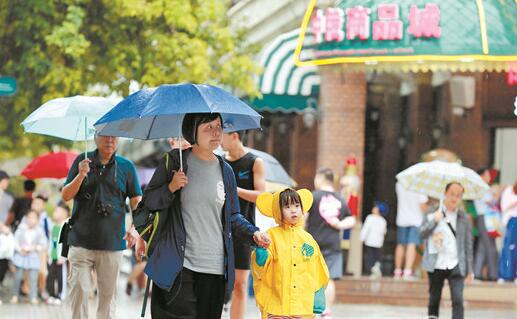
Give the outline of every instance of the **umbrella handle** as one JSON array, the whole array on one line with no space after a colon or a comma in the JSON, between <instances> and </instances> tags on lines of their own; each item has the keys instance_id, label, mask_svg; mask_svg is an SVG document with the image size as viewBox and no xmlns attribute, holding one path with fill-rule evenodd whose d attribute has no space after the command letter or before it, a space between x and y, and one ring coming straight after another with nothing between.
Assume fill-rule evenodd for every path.
<instances>
[{"instance_id":1,"label":"umbrella handle","mask_svg":"<svg viewBox=\"0 0 517 319\"><path fill-rule=\"evenodd\" d=\"M87 157L87 149L88 145L87 138L87 118L85 115L84 121L85 125L84 129L85 127L85 160Z\"/></svg>"},{"instance_id":2,"label":"umbrella handle","mask_svg":"<svg viewBox=\"0 0 517 319\"><path fill-rule=\"evenodd\" d=\"M181 125L179 131L180 131L179 138L179 148L180 164L180 171L183 171L183 167L182 152L182 132Z\"/></svg>"}]
</instances>

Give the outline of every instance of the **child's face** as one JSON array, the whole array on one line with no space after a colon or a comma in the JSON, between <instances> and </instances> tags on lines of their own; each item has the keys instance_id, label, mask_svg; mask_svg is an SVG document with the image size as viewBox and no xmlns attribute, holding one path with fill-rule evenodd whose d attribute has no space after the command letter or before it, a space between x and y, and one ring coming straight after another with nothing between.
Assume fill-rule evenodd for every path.
<instances>
[{"instance_id":1,"label":"child's face","mask_svg":"<svg viewBox=\"0 0 517 319\"><path fill-rule=\"evenodd\" d=\"M38 223L38 217L36 212L30 211L26 216L26 222L29 228L35 228Z\"/></svg>"},{"instance_id":2,"label":"child's face","mask_svg":"<svg viewBox=\"0 0 517 319\"><path fill-rule=\"evenodd\" d=\"M380 212L378 207L376 206L375 205L372 209L372 214L376 215L380 215Z\"/></svg>"},{"instance_id":3,"label":"child's face","mask_svg":"<svg viewBox=\"0 0 517 319\"><path fill-rule=\"evenodd\" d=\"M43 212L45 206L45 202L40 198L34 198L32 201L31 205L31 209L39 213Z\"/></svg>"},{"instance_id":4,"label":"child's face","mask_svg":"<svg viewBox=\"0 0 517 319\"><path fill-rule=\"evenodd\" d=\"M282 207L282 212L283 222L287 224L293 225L293 226L297 224L302 216L302 209L300 203L291 202L286 205L286 206Z\"/></svg>"},{"instance_id":5,"label":"child's face","mask_svg":"<svg viewBox=\"0 0 517 319\"><path fill-rule=\"evenodd\" d=\"M59 224L65 220L68 216L67 211L63 208L58 206L54 209L53 216L53 220L58 224Z\"/></svg>"}]
</instances>

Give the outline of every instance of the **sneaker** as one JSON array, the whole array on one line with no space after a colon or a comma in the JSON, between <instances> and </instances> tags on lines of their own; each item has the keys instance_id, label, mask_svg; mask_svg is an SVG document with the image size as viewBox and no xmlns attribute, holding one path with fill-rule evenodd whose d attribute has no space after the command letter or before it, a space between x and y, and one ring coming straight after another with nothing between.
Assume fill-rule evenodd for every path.
<instances>
[{"instance_id":1,"label":"sneaker","mask_svg":"<svg viewBox=\"0 0 517 319\"><path fill-rule=\"evenodd\" d=\"M10 300L10 303L13 304L17 304L18 302L18 298L17 296L13 296Z\"/></svg>"},{"instance_id":2,"label":"sneaker","mask_svg":"<svg viewBox=\"0 0 517 319\"><path fill-rule=\"evenodd\" d=\"M395 269L393 275L395 280L396 279L400 279L402 276L402 270L400 269Z\"/></svg>"},{"instance_id":3,"label":"sneaker","mask_svg":"<svg viewBox=\"0 0 517 319\"><path fill-rule=\"evenodd\" d=\"M379 262L376 262L372 268L371 269L371 273L370 278L377 280L381 278L382 277L382 273L380 268L381 266Z\"/></svg>"},{"instance_id":4,"label":"sneaker","mask_svg":"<svg viewBox=\"0 0 517 319\"><path fill-rule=\"evenodd\" d=\"M53 305L57 306L61 306L62 304L62 303L61 299L57 298L55 298L54 301Z\"/></svg>"},{"instance_id":5,"label":"sneaker","mask_svg":"<svg viewBox=\"0 0 517 319\"><path fill-rule=\"evenodd\" d=\"M38 305L39 304L39 300L36 298L34 298L30 300L30 304L34 305Z\"/></svg>"},{"instance_id":6,"label":"sneaker","mask_svg":"<svg viewBox=\"0 0 517 319\"><path fill-rule=\"evenodd\" d=\"M500 278L497 280L497 284L504 284L505 282L506 281L502 278Z\"/></svg>"},{"instance_id":7,"label":"sneaker","mask_svg":"<svg viewBox=\"0 0 517 319\"><path fill-rule=\"evenodd\" d=\"M53 305L54 303L55 298L54 297L50 297L46 300L46 304L49 305Z\"/></svg>"},{"instance_id":8,"label":"sneaker","mask_svg":"<svg viewBox=\"0 0 517 319\"><path fill-rule=\"evenodd\" d=\"M333 319L331 317L331 312L330 310L326 310L321 314L321 318L329 319Z\"/></svg>"}]
</instances>

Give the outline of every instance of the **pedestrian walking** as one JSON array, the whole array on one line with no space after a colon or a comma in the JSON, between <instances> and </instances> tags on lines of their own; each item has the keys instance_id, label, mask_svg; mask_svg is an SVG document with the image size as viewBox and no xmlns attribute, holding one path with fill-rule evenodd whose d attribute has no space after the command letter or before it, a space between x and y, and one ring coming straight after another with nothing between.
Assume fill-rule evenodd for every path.
<instances>
[{"instance_id":1,"label":"pedestrian walking","mask_svg":"<svg viewBox=\"0 0 517 319\"><path fill-rule=\"evenodd\" d=\"M313 318L315 314L322 314L325 309L325 288L329 280L329 271L316 240L303 228L303 215L308 212L313 202L313 196L309 190L303 189L296 191L288 187L287 189L274 193L262 193L257 199L257 206L262 214L274 218L279 226L272 228L267 231L271 238L271 244L268 249L258 248L252 253L252 270L255 294L257 303L263 318Z\"/></svg>"},{"instance_id":2,"label":"pedestrian walking","mask_svg":"<svg viewBox=\"0 0 517 319\"><path fill-rule=\"evenodd\" d=\"M135 167L132 162L125 158L116 154L118 143L118 138L110 136L100 136L96 135L95 142L97 147L95 151L79 155L72 165L62 191L62 196L65 201L74 200L71 221L72 227L68 235L67 242L70 246L68 254L68 258L70 265L69 284L69 295L73 319L88 318L88 298L92 290L92 270L95 269L98 294L97 319L115 318L115 304L113 300L119 273L123 250L133 245L136 237L125 229L125 200L129 197L131 206L135 208L141 197L140 185Z\"/></svg>"},{"instance_id":3,"label":"pedestrian walking","mask_svg":"<svg viewBox=\"0 0 517 319\"><path fill-rule=\"evenodd\" d=\"M29 275L29 285L30 289L29 293L30 303L34 304L38 304L37 294L38 274L41 265L40 252L46 249L47 245L46 237L39 223L37 211L29 210L26 214L26 223L20 224L15 233L15 251L12 262L16 269L14 284L12 292L13 294L10 302L14 304L18 303L19 299L21 285L24 271L28 271Z\"/></svg>"},{"instance_id":4,"label":"pedestrian walking","mask_svg":"<svg viewBox=\"0 0 517 319\"><path fill-rule=\"evenodd\" d=\"M446 185L443 207L427 215L420 229L420 235L424 242L425 248L422 266L428 273L429 287L428 318L439 318L439 310L443 285L446 278L449 284L452 302L452 319L464 319L463 295L464 281L470 282L474 279L473 268L473 243L471 229L471 225L465 212L459 208L464 191L463 186L457 182L452 182Z\"/></svg>"},{"instance_id":5,"label":"pedestrian walking","mask_svg":"<svg viewBox=\"0 0 517 319\"><path fill-rule=\"evenodd\" d=\"M365 246L365 259L366 269L373 277L379 279L382 275L381 271L382 249L385 235L387 231L387 223L385 217L389 213L389 208L386 203L379 201L375 201L374 206L370 214L366 218L361 230L360 237Z\"/></svg>"},{"instance_id":6,"label":"pedestrian walking","mask_svg":"<svg viewBox=\"0 0 517 319\"><path fill-rule=\"evenodd\" d=\"M329 270L330 276L329 282L325 291L326 303L326 309L323 315L327 319L331 318L331 308L335 299L335 281L340 279L343 275L343 254L341 248L341 231L352 228L356 222L355 216L351 216L349 208L343 197L335 191L334 184L334 174L332 170L328 168L322 168L317 171L314 180L315 191L312 194L314 198L314 203L311 207L305 225L306 229L314 238L318 244Z\"/></svg>"},{"instance_id":7,"label":"pedestrian walking","mask_svg":"<svg viewBox=\"0 0 517 319\"><path fill-rule=\"evenodd\" d=\"M144 270L153 283L151 299L151 314L153 318L161 318L220 319L224 303L230 298L234 283L234 261L233 240L241 240L263 246L267 246L269 239L267 235L260 233L258 228L249 223L240 213L235 177L231 168L222 157L216 155L212 152L220 146L223 133L222 120L219 113L191 113L185 115L182 124L182 135L193 147L181 150L177 148L172 150L162 159L146 189L143 203L152 211L158 210L167 212L160 215L166 218L156 238L156 244ZM142 250L142 240L140 240L136 250L138 255ZM183 169L180 170L180 151Z\"/></svg>"}]
</instances>

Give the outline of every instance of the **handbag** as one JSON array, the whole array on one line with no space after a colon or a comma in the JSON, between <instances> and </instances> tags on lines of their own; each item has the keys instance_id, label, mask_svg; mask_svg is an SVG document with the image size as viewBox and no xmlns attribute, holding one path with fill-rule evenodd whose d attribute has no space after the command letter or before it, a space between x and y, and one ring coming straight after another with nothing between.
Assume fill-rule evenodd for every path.
<instances>
[{"instance_id":1,"label":"handbag","mask_svg":"<svg viewBox=\"0 0 517 319\"><path fill-rule=\"evenodd\" d=\"M61 256L67 258L69 249L68 236L72 228L72 221L71 221L74 216L73 216L64 222L61 228L58 242L63 245L62 246Z\"/></svg>"}]
</instances>

